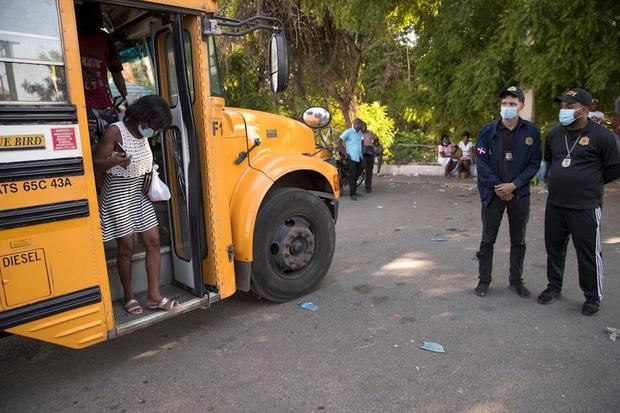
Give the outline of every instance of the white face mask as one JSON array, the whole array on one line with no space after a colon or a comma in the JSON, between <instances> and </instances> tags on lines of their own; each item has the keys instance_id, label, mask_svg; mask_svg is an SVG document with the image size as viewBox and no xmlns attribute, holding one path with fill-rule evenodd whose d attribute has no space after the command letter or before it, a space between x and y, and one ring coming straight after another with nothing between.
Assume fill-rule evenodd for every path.
<instances>
[{"instance_id":1,"label":"white face mask","mask_svg":"<svg viewBox=\"0 0 620 413\"><path fill-rule=\"evenodd\" d=\"M559 114L559 121L563 126L567 126L571 124L578 119L584 116L586 114L585 113L579 116L575 117L575 113L576 111L582 109L580 108L576 109L560 109Z\"/></svg>"},{"instance_id":2,"label":"white face mask","mask_svg":"<svg viewBox=\"0 0 620 413\"><path fill-rule=\"evenodd\" d=\"M151 128L148 127L144 128L140 125L139 124L138 129L139 133L144 137L146 138L150 138L154 137L155 133L155 131Z\"/></svg>"},{"instance_id":3,"label":"white face mask","mask_svg":"<svg viewBox=\"0 0 620 413\"><path fill-rule=\"evenodd\" d=\"M517 108L516 107L508 106L501 106L500 110L500 114L502 118L502 119L509 120L514 119L518 114Z\"/></svg>"}]
</instances>

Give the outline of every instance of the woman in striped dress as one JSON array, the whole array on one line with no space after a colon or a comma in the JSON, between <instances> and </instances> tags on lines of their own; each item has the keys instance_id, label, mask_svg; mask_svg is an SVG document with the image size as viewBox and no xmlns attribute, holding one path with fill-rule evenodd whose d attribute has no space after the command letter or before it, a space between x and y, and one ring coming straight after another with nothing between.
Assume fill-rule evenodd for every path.
<instances>
[{"instance_id":1,"label":"woman in striped dress","mask_svg":"<svg viewBox=\"0 0 620 413\"><path fill-rule=\"evenodd\" d=\"M153 156L147 140L169 126L171 122L171 116L167 102L159 96L152 95L140 98L126 109L124 119L111 125L105 132L94 153L94 164L96 171L106 171L103 187L99 197L99 208L104 243L115 238L118 246L117 266L124 293L125 310L130 314L135 315L142 313L143 309L134 296L131 279L131 261L134 248L134 233L141 233L146 249L146 268L148 280L148 307L152 309L173 310L177 304L174 300L162 296L160 292L160 243L157 218L151 201L143 191L144 182L152 171Z\"/></svg>"}]
</instances>

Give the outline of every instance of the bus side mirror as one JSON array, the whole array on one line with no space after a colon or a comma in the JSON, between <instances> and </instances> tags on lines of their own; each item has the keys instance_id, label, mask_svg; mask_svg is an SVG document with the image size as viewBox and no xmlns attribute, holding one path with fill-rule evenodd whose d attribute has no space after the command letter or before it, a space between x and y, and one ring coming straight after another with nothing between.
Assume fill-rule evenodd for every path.
<instances>
[{"instance_id":1,"label":"bus side mirror","mask_svg":"<svg viewBox=\"0 0 620 413\"><path fill-rule=\"evenodd\" d=\"M311 107L304 112L302 118L304 123L311 128L316 129L321 129L326 127L330 124L331 120L331 116L330 112L326 109L321 107Z\"/></svg>"},{"instance_id":2,"label":"bus side mirror","mask_svg":"<svg viewBox=\"0 0 620 413\"><path fill-rule=\"evenodd\" d=\"M289 69L287 43L284 34L280 33L274 33L271 38L270 55L270 62L269 69L271 89L273 93L285 91L288 87L289 73Z\"/></svg>"}]
</instances>

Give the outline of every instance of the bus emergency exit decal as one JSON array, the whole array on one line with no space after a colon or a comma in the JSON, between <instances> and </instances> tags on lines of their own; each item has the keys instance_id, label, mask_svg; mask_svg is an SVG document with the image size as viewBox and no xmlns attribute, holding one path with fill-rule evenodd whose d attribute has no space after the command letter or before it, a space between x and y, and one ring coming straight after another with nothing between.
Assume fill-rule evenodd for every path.
<instances>
[{"instance_id":1,"label":"bus emergency exit decal","mask_svg":"<svg viewBox=\"0 0 620 413\"><path fill-rule=\"evenodd\" d=\"M75 128L52 128L51 131L54 149L55 151L62 150L69 150L76 149L77 147L75 132Z\"/></svg>"},{"instance_id":2,"label":"bus emergency exit decal","mask_svg":"<svg viewBox=\"0 0 620 413\"><path fill-rule=\"evenodd\" d=\"M0 129L0 164L19 162L37 161L66 158L77 158L82 157L82 149L80 131L76 123L63 125L55 124L21 124L19 125L2 125Z\"/></svg>"},{"instance_id":3,"label":"bus emergency exit decal","mask_svg":"<svg viewBox=\"0 0 620 413\"><path fill-rule=\"evenodd\" d=\"M42 134L33 134L31 135L8 135L0 136L0 151L18 150L39 149L46 149L45 140L45 136Z\"/></svg>"}]
</instances>

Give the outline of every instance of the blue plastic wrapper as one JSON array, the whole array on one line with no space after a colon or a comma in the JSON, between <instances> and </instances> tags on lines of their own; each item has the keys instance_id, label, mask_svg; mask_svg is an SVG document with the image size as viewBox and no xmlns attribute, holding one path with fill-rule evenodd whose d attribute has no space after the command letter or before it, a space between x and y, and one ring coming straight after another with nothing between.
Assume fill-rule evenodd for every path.
<instances>
[{"instance_id":1,"label":"blue plastic wrapper","mask_svg":"<svg viewBox=\"0 0 620 413\"><path fill-rule=\"evenodd\" d=\"M424 349L432 352L441 353L445 353L444 347L441 344L433 342L424 342L422 346L419 348Z\"/></svg>"},{"instance_id":2,"label":"blue plastic wrapper","mask_svg":"<svg viewBox=\"0 0 620 413\"><path fill-rule=\"evenodd\" d=\"M311 302L301 302L301 301L297 303L300 308L312 311L318 311L319 309L319 307L313 303Z\"/></svg>"}]
</instances>

